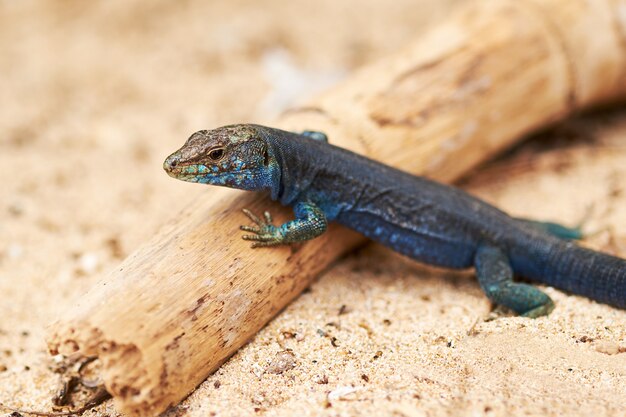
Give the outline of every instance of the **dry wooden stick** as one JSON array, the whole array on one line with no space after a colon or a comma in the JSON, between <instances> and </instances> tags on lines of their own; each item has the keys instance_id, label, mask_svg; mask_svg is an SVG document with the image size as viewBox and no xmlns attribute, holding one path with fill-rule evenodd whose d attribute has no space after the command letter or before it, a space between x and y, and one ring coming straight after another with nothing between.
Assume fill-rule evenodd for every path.
<instances>
[{"instance_id":1,"label":"dry wooden stick","mask_svg":"<svg viewBox=\"0 0 626 417\"><path fill-rule=\"evenodd\" d=\"M341 85L305 107L287 113L274 124L285 129L315 129L327 132L332 142L406 170L449 181L519 139L522 135L591 105L624 97L626 90L626 22L618 18L624 0L503 0L479 2L459 12L400 52L357 73ZM270 207L270 201L250 194L214 189L175 217L153 240L135 252L50 328L49 346L52 353L98 355L102 362L102 376L120 411L135 416L152 416L179 402L309 284L329 263L362 241L361 237L338 227L300 247L252 251L240 237L238 226L245 220L239 212L244 206L258 213Z\"/></svg>"}]
</instances>

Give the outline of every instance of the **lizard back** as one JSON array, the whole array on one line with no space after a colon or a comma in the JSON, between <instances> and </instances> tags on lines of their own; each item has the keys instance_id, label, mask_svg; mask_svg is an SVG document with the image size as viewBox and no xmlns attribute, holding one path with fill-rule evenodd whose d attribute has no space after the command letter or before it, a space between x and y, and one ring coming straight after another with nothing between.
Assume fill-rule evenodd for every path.
<instances>
[{"instance_id":1,"label":"lizard back","mask_svg":"<svg viewBox=\"0 0 626 417\"><path fill-rule=\"evenodd\" d=\"M463 268L472 266L475 252L481 242L491 242L508 246L510 236L520 231L514 220L498 209L458 189L401 171L333 145L316 141L286 132L279 134L272 132L270 140L279 142L274 145L281 170L281 191L277 196L283 204L291 204L295 201L311 201L323 209L329 220L334 220L363 234L368 237L412 258L428 263L451 268Z\"/></svg>"}]
</instances>

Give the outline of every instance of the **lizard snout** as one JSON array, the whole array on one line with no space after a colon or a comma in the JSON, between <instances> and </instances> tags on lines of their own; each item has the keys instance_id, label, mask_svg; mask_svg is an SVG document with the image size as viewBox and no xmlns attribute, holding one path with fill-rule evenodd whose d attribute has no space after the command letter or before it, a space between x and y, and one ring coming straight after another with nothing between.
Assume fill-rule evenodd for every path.
<instances>
[{"instance_id":1,"label":"lizard snout","mask_svg":"<svg viewBox=\"0 0 626 417\"><path fill-rule=\"evenodd\" d=\"M173 172L176 167L179 164L181 157L176 153L173 154L167 157L163 164L163 168L166 172L170 173Z\"/></svg>"}]
</instances>

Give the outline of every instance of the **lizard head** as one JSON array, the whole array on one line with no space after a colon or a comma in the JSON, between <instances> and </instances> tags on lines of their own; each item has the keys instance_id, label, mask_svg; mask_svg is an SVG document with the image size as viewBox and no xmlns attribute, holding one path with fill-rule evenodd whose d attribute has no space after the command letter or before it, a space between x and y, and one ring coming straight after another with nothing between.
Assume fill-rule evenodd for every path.
<instances>
[{"instance_id":1,"label":"lizard head","mask_svg":"<svg viewBox=\"0 0 626 417\"><path fill-rule=\"evenodd\" d=\"M163 164L164 169L170 176L185 181L224 186L248 190L261 190L269 187L271 183L276 164L269 145L257 127L253 125L231 125L212 130L201 130L191 135L182 148L170 155Z\"/></svg>"}]
</instances>

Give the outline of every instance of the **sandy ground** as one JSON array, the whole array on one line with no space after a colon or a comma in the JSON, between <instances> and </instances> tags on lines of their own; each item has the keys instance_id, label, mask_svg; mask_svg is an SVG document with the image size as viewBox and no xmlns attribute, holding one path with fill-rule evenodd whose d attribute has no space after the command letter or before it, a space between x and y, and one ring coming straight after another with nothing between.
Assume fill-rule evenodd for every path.
<instances>
[{"instance_id":1,"label":"sandy ground","mask_svg":"<svg viewBox=\"0 0 626 417\"><path fill-rule=\"evenodd\" d=\"M240 121L262 121L338 80L364 63L382 57L443 16L454 1L400 0L389 2L369 0L185 2L64 1L0 1L0 400L20 406L47 410L57 381L43 340L45 326L178 211L184 202L207 189L169 179L161 170L162 159L195 130ZM169 416L337 416L368 415L427 416L626 415L626 313L548 288L558 307L548 318L530 320L499 314L497 320L486 321L491 309L471 273L453 273L425 268L373 244L336 265L181 404L169 412ZM513 214L574 224L590 212L584 228L593 234L584 244L626 257L626 184L626 113L617 108L565 123L474 173L462 185ZM295 368L278 375L260 374L284 349L294 349ZM89 413L96 416L117 415L109 403Z\"/></svg>"}]
</instances>

